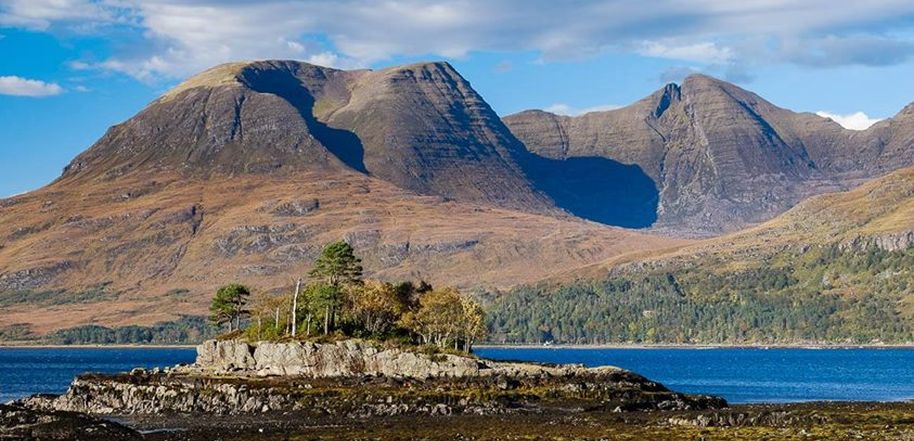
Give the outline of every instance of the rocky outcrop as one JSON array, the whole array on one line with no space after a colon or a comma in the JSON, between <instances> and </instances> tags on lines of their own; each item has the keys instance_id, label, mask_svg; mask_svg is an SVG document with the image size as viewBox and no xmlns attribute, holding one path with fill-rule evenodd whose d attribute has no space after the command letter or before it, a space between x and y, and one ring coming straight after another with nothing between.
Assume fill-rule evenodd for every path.
<instances>
[{"instance_id":1,"label":"rocky outcrop","mask_svg":"<svg viewBox=\"0 0 914 441\"><path fill-rule=\"evenodd\" d=\"M199 346L197 363L149 373L139 369L128 374L112 375L83 375L74 380L66 394L53 398L37 397L25 401L28 406L46 410L82 412L96 414L156 414L172 412L234 414L276 412L297 412L303 415L371 416L411 414L444 415L456 413L489 414L550 408L576 412L586 408L614 411L703 409L724 407L727 403L721 398L680 394L634 373L614 367L586 368L579 365L549 366L519 363L502 363L449 354L424 354L398 349L383 349L360 341L346 341L332 344L219 342L211 341Z\"/></svg>"},{"instance_id":2,"label":"rocky outcrop","mask_svg":"<svg viewBox=\"0 0 914 441\"><path fill-rule=\"evenodd\" d=\"M33 398L25 401L25 405L42 410L67 411L106 415L181 413L237 414L279 412L298 412L307 415L367 416L420 414L427 415L510 413L522 409L529 410L555 408L572 411L584 408L622 411L703 409L724 407L727 402L715 397L686 395L670 391L661 385L624 370L609 369L556 376L548 374L527 376L496 375L483 377L447 378L415 380L386 377L340 377L332 380L296 377L264 378L211 377L170 373L117 375L113 376L87 375L75 379L67 393L56 398Z\"/></svg>"},{"instance_id":3,"label":"rocky outcrop","mask_svg":"<svg viewBox=\"0 0 914 441\"><path fill-rule=\"evenodd\" d=\"M117 423L79 414L56 411L40 411L35 409L17 405L0 405L0 440L57 440L66 441L99 440L113 441L122 440L138 440L143 439L139 433Z\"/></svg>"},{"instance_id":4,"label":"rocky outcrop","mask_svg":"<svg viewBox=\"0 0 914 441\"><path fill-rule=\"evenodd\" d=\"M365 375L426 379L432 377L458 377L487 375L493 372L502 372L505 368L491 362L449 354L430 355L393 348L383 348L355 340L348 340L336 343L320 344L305 342L275 343L269 342L249 343L241 341L223 341L211 340L199 345L196 363L192 368L205 373L218 374L269 376L294 375L313 377L339 377Z\"/></svg>"},{"instance_id":5,"label":"rocky outcrop","mask_svg":"<svg viewBox=\"0 0 914 441\"><path fill-rule=\"evenodd\" d=\"M466 356L443 353L429 354L392 347L387 348L363 341L350 339L334 343L319 344L308 342L262 342L252 343L236 340L220 341L210 339L197 347L198 356L194 365L181 368L178 371L204 375L227 375L244 377L295 376L314 378L332 378L362 376L376 376L424 380L434 378L453 378L505 376L515 378L584 376L589 375L608 375L625 370L614 367L587 368L582 365L573 364L553 366L525 363L498 362Z\"/></svg>"},{"instance_id":6,"label":"rocky outcrop","mask_svg":"<svg viewBox=\"0 0 914 441\"><path fill-rule=\"evenodd\" d=\"M884 234L869 236L858 236L840 245L843 250L862 251L871 248L875 248L889 252L904 251L914 246L914 232L910 231L890 234Z\"/></svg>"}]
</instances>

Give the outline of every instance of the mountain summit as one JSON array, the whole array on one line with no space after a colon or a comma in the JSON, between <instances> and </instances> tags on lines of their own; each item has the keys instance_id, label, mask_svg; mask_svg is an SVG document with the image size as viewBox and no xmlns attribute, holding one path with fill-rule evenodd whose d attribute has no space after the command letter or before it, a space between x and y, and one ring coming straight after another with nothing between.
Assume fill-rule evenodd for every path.
<instances>
[{"instance_id":1,"label":"mountain summit","mask_svg":"<svg viewBox=\"0 0 914 441\"><path fill-rule=\"evenodd\" d=\"M347 169L377 177L409 190L475 202L493 202L505 206L546 209L549 201L530 186L516 162L518 145L489 106L448 63L420 63L381 70L342 71L294 61L261 61L220 65L191 78L159 98L133 118L110 129L95 145L72 161L65 171L62 179L120 176L137 169L171 170L187 175L283 174L307 169Z\"/></svg>"}]
</instances>

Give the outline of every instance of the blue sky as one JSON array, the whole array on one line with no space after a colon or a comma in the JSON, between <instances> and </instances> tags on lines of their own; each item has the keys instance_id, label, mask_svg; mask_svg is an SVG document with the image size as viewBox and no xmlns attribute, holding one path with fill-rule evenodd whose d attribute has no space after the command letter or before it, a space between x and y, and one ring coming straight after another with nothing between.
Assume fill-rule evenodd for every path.
<instances>
[{"instance_id":1,"label":"blue sky","mask_svg":"<svg viewBox=\"0 0 914 441\"><path fill-rule=\"evenodd\" d=\"M678 81L691 72L702 72L728 80L758 93L778 105L800 111L826 112L847 126L861 128L878 119L892 116L914 98L914 2L894 0L847 1L803 0L675 0L636 1L452 0L445 1L369 0L0 0L0 198L37 188L54 179L71 158L89 146L110 126L130 117L157 96L190 75L217 63L244 59L291 58L339 68L381 67L420 60L449 60L502 116L531 107L571 114L623 105L645 96L669 81Z\"/></svg>"}]
</instances>

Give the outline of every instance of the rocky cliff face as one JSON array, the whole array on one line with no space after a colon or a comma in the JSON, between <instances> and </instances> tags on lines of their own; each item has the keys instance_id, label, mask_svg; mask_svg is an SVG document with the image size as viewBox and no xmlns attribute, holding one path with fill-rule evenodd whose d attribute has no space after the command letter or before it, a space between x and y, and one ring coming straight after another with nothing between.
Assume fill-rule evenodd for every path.
<instances>
[{"instance_id":1,"label":"rocky cliff face","mask_svg":"<svg viewBox=\"0 0 914 441\"><path fill-rule=\"evenodd\" d=\"M605 157L627 164L635 164L655 183L659 192L656 227L682 232L706 235L735 230L747 224L771 218L811 195L843 189L891 170L913 164L910 109L864 132L845 130L832 121L807 113L796 113L774 106L757 95L725 82L701 75L692 75L680 85L671 84L642 100L622 109L570 117L554 115L540 111L526 111L503 119L512 131L533 152L554 158ZM860 156L872 159L861 164Z\"/></svg>"},{"instance_id":2,"label":"rocky cliff face","mask_svg":"<svg viewBox=\"0 0 914 441\"><path fill-rule=\"evenodd\" d=\"M425 380L433 378L454 378L506 376L514 378L559 377L623 372L617 368L588 369L580 365L563 365L554 367L534 364L500 362L450 354L426 354L395 348L385 348L358 340L347 340L336 343L323 344L291 342L287 343L230 341L209 340L197 347L198 356L194 365L185 368L188 372L210 375L255 376L261 377L276 376L301 376L313 378L332 378L362 376L375 376Z\"/></svg>"},{"instance_id":3,"label":"rocky cliff face","mask_svg":"<svg viewBox=\"0 0 914 441\"><path fill-rule=\"evenodd\" d=\"M296 375L319 378L328 377L342 377L366 375L425 379L433 377L457 377L489 375L493 368L485 361L448 354L441 354L434 356L396 349L384 349L358 341L350 340L331 344L262 342L254 344L238 341L222 341L210 340L198 346L198 356L194 367L203 372L224 375L255 375L259 376Z\"/></svg>"},{"instance_id":4,"label":"rocky cliff face","mask_svg":"<svg viewBox=\"0 0 914 441\"><path fill-rule=\"evenodd\" d=\"M136 371L120 375L84 375L74 381L66 394L56 398L36 397L25 401L27 405L35 408L102 414L216 413L227 414L278 412L295 412L303 415L369 416L410 414L443 415L455 413L487 414L510 413L518 410L599 408L616 411L705 409L724 407L727 403L720 398L679 394L636 374L615 367L548 366L514 363L502 363L452 355L429 355L394 349L385 349L362 342L349 341L332 344L211 342L199 346L197 363L160 372Z\"/></svg>"}]
</instances>

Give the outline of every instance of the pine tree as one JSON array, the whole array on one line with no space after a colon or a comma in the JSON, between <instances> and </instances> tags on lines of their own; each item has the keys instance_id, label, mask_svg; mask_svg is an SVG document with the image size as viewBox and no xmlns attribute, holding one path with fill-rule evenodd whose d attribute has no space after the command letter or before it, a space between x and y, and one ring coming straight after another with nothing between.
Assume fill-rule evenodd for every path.
<instances>
[{"instance_id":1,"label":"pine tree","mask_svg":"<svg viewBox=\"0 0 914 441\"><path fill-rule=\"evenodd\" d=\"M247 314L245 307L248 298L250 294L250 290L243 285L235 283L224 286L218 289L214 297L210 307L210 319L215 325L229 324L229 333L236 329L240 328L240 320L243 315Z\"/></svg>"},{"instance_id":2,"label":"pine tree","mask_svg":"<svg viewBox=\"0 0 914 441\"><path fill-rule=\"evenodd\" d=\"M325 301L324 322L324 334L328 334L331 326L335 323L342 296L342 291L346 286L360 283L362 274L361 260L355 256L353 248L344 241L336 241L325 246L308 275L312 278L332 288L332 295Z\"/></svg>"}]
</instances>

